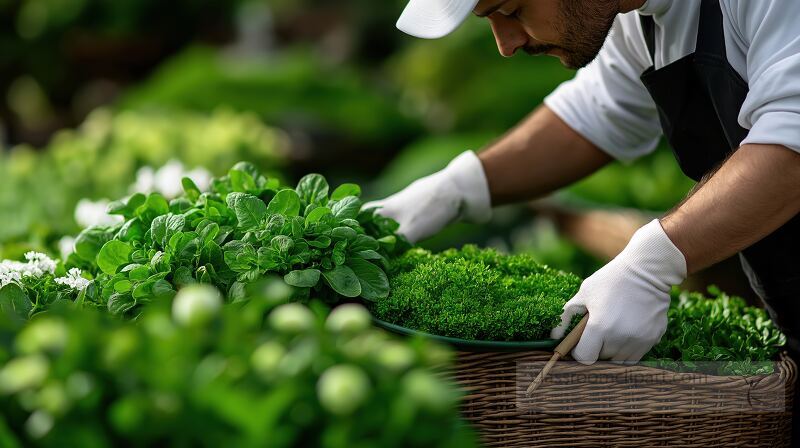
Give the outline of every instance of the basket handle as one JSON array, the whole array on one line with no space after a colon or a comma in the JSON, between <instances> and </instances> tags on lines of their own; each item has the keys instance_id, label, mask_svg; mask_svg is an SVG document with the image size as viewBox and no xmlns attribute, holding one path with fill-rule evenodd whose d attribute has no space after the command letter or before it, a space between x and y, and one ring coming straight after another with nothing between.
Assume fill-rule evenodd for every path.
<instances>
[{"instance_id":1,"label":"basket handle","mask_svg":"<svg viewBox=\"0 0 800 448\"><path fill-rule=\"evenodd\" d=\"M541 383L557 361L568 354L578 343L587 324L589 316L587 313L578 324L558 345L554 350L554 353L548 362L544 366L540 372L527 388L526 393L529 397Z\"/></svg>"}]
</instances>

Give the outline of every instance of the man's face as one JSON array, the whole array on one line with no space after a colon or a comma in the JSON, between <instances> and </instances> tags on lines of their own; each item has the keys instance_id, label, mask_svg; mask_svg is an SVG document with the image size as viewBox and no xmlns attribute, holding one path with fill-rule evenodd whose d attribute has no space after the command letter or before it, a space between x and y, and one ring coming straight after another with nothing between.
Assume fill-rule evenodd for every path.
<instances>
[{"instance_id":1,"label":"man's face","mask_svg":"<svg viewBox=\"0 0 800 448\"><path fill-rule=\"evenodd\" d=\"M500 53L508 58L521 49L532 55L539 54L547 54L558 57L566 67L577 69L590 63L598 54L609 32L619 8L619 0L480 0L473 13L481 17L487 17L491 24Z\"/></svg>"}]
</instances>

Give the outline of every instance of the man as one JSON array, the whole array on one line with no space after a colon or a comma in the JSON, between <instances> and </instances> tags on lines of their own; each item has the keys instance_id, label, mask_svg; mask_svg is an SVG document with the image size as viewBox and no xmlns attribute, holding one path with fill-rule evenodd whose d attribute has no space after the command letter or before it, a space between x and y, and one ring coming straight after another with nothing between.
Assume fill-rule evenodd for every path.
<instances>
[{"instance_id":1,"label":"man","mask_svg":"<svg viewBox=\"0 0 800 448\"><path fill-rule=\"evenodd\" d=\"M398 22L399 29L422 38L439 38L454 30L471 13L489 20L501 55L510 57L518 51L556 56L566 67L581 68L574 79L560 86L538 110L483 153L464 152L442 170L377 203L384 215L397 219L401 231L414 241L430 236L457 218L481 223L489 219L492 206L539 197L589 175L615 159L630 160L653 151L663 131L683 171L699 182L689 197L667 215L640 228L619 255L585 281L576 296L565 305L561 324L551 335L558 338L572 315L589 310L587 329L571 355L580 362L592 363L599 359L635 363L661 338L666 328L670 286L681 283L687 276L739 252L754 290L763 298L774 320L785 333L791 350L800 351L800 196L800 25L800 1L786 0L411 0Z\"/></svg>"}]
</instances>

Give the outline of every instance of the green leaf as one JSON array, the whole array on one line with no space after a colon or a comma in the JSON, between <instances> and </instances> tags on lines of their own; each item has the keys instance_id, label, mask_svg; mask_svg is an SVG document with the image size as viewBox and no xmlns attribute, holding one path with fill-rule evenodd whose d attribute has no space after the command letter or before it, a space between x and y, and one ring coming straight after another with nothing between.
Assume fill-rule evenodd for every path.
<instances>
[{"instance_id":1,"label":"green leaf","mask_svg":"<svg viewBox=\"0 0 800 448\"><path fill-rule=\"evenodd\" d=\"M110 203L107 209L107 213L113 215L121 215L128 219L132 218L136 214L136 210L146 202L146 196L141 193L136 193L128 198Z\"/></svg>"},{"instance_id":2,"label":"green leaf","mask_svg":"<svg viewBox=\"0 0 800 448\"><path fill-rule=\"evenodd\" d=\"M300 198L307 204L315 203L321 205L327 205L329 187L327 182L323 176L319 174L308 174L299 181L296 191Z\"/></svg>"},{"instance_id":3,"label":"green leaf","mask_svg":"<svg viewBox=\"0 0 800 448\"><path fill-rule=\"evenodd\" d=\"M289 237L285 235L276 235L270 242L270 246L274 249L280 253L287 253L294 245L294 241Z\"/></svg>"},{"instance_id":4,"label":"green leaf","mask_svg":"<svg viewBox=\"0 0 800 448\"><path fill-rule=\"evenodd\" d=\"M169 213L169 205L166 199L160 193L150 193L142 206L138 207L135 214L147 223L149 223L158 216Z\"/></svg>"},{"instance_id":5,"label":"green leaf","mask_svg":"<svg viewBox=\"0 0 800 448\"><path fill-rule=\"evenodd\" d=\"M231 182L231 185L234 191L241 192L256 191L256 186L255 181L251 175L243 171L235 169L231 169L228 174Z\"/></svg>"},{"instance_id":6,"label":"green leaf","mask_svg":"<svg viewBox=\"0 0 800 448\"><path fill-rule=\"evenodd\" d=\"M335 265L340 265L344 264L346 258L345 255L346 241L338 241L334 246L334 248L331 254L331 258Z\"/></svg>"},{"instance_id":7,"label":"green leaf","mask_svg":"<svg viewBox=\"0 0 800 448\"><path fill-rule=\"evenodd\" d=\"M146 280L150 273L148 267L143 265L137 264L132 264L123 268L122 272L127 272L129 278L133 281L141 281Z\"/></svg>"},{"instance_id":8,"label":"green leaf","mask_svg":"<svg viewBox=\"0 0 800 448\"><path fill-rule=\"evenodd\" d=\"M132 286L132 285L131 281L127 280L122 280L115 283L114 284L114 290L118 293L125 293L131 290Z\"/></svg>"},{"instance_id":9,"label":"green leaf","mask_svg":"<svg viewBox=\"0 0 800 448\"><path fill-rule=\"evenodd\" d=\"M326 248L330 246L332 241L330 237L324 235L320 235L316 240L308 240L307 242L309 246L322 249Z\"/></svg>"},{"instance_id":10,"label":"green leaf","mask_svg":"<svg viewBox=\"0 0 800 448\"><path fill-rule=\"evenodd\" d=\"M175 215L170 213L170 214L158 216L151 222L151 239L162 248L166 248L168 242L173 235L183 230L185 223L185 219L183 215Z\"/></svg>"},{"instance_id":11,"label":"green leaf","mask_svg":"<svg viewBox=\"0 0 800 448\"><path fill-rule=\"evenodd\" d=\"M351 255L353 256L367 260L381 260L384 258L379 253L374 250L364 250L362 251L355 252Z\"/></svg>"},{"instance_id":12,"label":"green leaf","mask_svg":"<svg viewBox=\"0 0 800 448\"><path fill-rule=\"evenodd\" d=\"M262 200L255 196L249 194L236 192L229 194L226 199L228 205L235 213L240 227L246 230L257 226L265 218L267 211L267 206Z\"/></svg>"},{"instance_id":13,"label":"green leaf","mask_svg":"<svg viewBox=\"0 0 800 448\"><path fill-rule=\"evenodd\" d=\"M352 258L347 261L347 266L350 267L357 277L361 287L361 297L367 300L373 301L386 298L389 294L389 282L387 276L381 268L366 260L356 258Z\"/></svg>"},{"instance_id":14,"label":"green leaf","mask_svg":"<svg viewBox=\"0 0 800 448\"><path fill-rule=\"evenodd\" d=\"M357 237L357 233L353 228L347 227L341 226L343 227L338 227L334 228L331 232L331 237L340 239L345 240L353 240Z\"/></svg>"},{"instance_id":15,"label":"green leaf","mask_svg":"<svg viewBox=\"0 0 800 448\"><path fill-rule=\"evenodd\" d=\"M361 234L356 236L354 240L350 245L350 250L355 251L361 251L370 250L377 251L380 246L377 240L370 236Z\"/></svg>"},{"instance_id":16,"label":"green leaf","mask_svg":"<svg viewBox=\"0 0 800 448\"><path fill-rule=\"evenodd\" d=\"M75 254L81 259L87 262L94 262L103 245L112 239L112 233L104 229L95 227L90 227L81 232L76 239L75 244Z\"/></svg>"},{"instance_id":17,"label":"green leaf","mask_svg":"<svg viewBox=\"0 0 800 448\"><path fill-rule=\"evenodd\" d=\"M361 293L361 285L358 278L351 268L341 265L322 273L329 286L337 293L345 297L353 298L358 297Z\"/></svg>"},{"instance_id":18,"label":"green leaf","mask_svg":"<svg viewBox=\"0 0 800 448\"><path fill-rule=\"evenodd\" d=\"M362 203L360 199L354 196L348 196L334 204L331 208L333 215L338 219L354 219L357 217L362 205Z\"/></svg>"},{"instance_id":19,"label":"green leaf","mask_svg":"<svg viewBox=\"0 0 800 448\"><path fill-rule=\"evenodd\" d=\"M312 211L308 213L305 219L305 224L307 228L309 225L317 222L325 216L328 215L332 215L331 209L327 207L316 207Z\"/></svg>"},{"instance_id":20,"label":"green leaf","mask_svg":"<svg viewBox=\"0 0 800 448\"><path fill-rule=\"evenodd\" d=\"M191 178L187 177L183 177L181 182L184 191L188 199L193 202L197 200L202 193L199 188Z\"/></svg>"},{"instance_id":21,"label":"green leaf","mask_svg":"<svg viewBox=\"0 0 800 448\"><path fill-rule=\"evenodd\" d=\"M15 283L9 283L0 288L0 312L4 315L10 315L17 316L24 319L28 318L33 308L32 303L23 289Z\"/></svg>"},{"instance_id":22,"label":"green leaf","mask_svg":"<svg viewBox=\"0 0 800 448\"><path fill-rule=\"evenodd\" d=\"M121 241L113 240L104 244L97 256L97 265L105 274L114 275L119 267L128 263L132 249L130 245Z\"/></svg>"},{"instance_id":23,"label":"green leaf","mask_svg":"<svg viewBox=\"0 0 800 448\"><path fill-rule=\"evenodd\" d=\"M120 315L125 313L135 307L137 303L131 294L123 293L115 293L109 298L107 306L109 311L112 315Z\"/></svg>"},{"instance_id":24,"label":"green leaf","mask_svg":"<svg viewBox=\"0 0 800 448\"><path fill-rule=\"evenodd\" d=\"M278 192L272 199L267 207L267 213L274 214L278 214L286 216L297 216L300 211L300 198L294 190L289 189L285 189Z\"/></svg>"},{"instance_id":25,"label":"green leaf","mask_svg":"<svg viewBox=\"0 0 800 448\"><path fill-rule=\"evenodd\" d=\"M291 286L300 287L312 287L318 284L321 273L318 269L306 269L304 270L295 270L290 272L284 276L284 281Z\"/></svg>"},{"instance_id":26,"label":"green leaf","mask_svg":"<svg viewBox=\"0 0 800 448\"><path fill-rule=\"evenodd\" d=\"M348 196L352 196L359 197L361 194L361 189L359 185L351 183L345 183L336 188L331 195L331 200L338 201L343 199Z\"/></svg>"},{"instance_id":27,"label":"green leaf","mask_svg":"<svg viewBox=\"0 0 800 448\"><path fill-rule=\"evenodd\" d=\"M201 247L200 239L195 232L178 232L171 237L168 244L170 251L179 262L188 263L193 262Z\"/></svg>"},{"instance_id":28,"label":"green leaf","mask_svg":"<svg viewBox=\"0 0 800 448\"><path fill-rule=\"evenodd\" d=\"M200 238L204 244L214 241L220 232L220 228L218 224L210 220L204 219L197 225L196 230Z\"/></svg>"},{"instance_id":29,"label":"green leaf","mask_svg":"<svg viewBox=\"0 0 800 448\"><path fill-rule=\"evenodd\" d=\"M113 238L121 240L126 242L131 241L139 241L143 240L147 229L144 226L139 218L133 218L127 221L126 221Z\"/></svg>"}]
</instances>

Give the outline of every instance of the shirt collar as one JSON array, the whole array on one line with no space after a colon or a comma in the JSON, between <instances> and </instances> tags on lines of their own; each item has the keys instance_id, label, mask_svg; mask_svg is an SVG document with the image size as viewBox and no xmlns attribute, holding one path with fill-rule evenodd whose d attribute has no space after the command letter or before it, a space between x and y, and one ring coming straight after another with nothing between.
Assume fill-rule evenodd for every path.
<instances>
[{"instance_id":1,"label":"shirt collar","mask_svg":"<svg viewBox=\"0 0 800 448\"><path fill-rule=\"evenodd\" d=\"M670 7L673 1L674 0L647 0L638 10L639 13L643 15L660 15L665 13Z\"/></svg>"}]
</instances>

